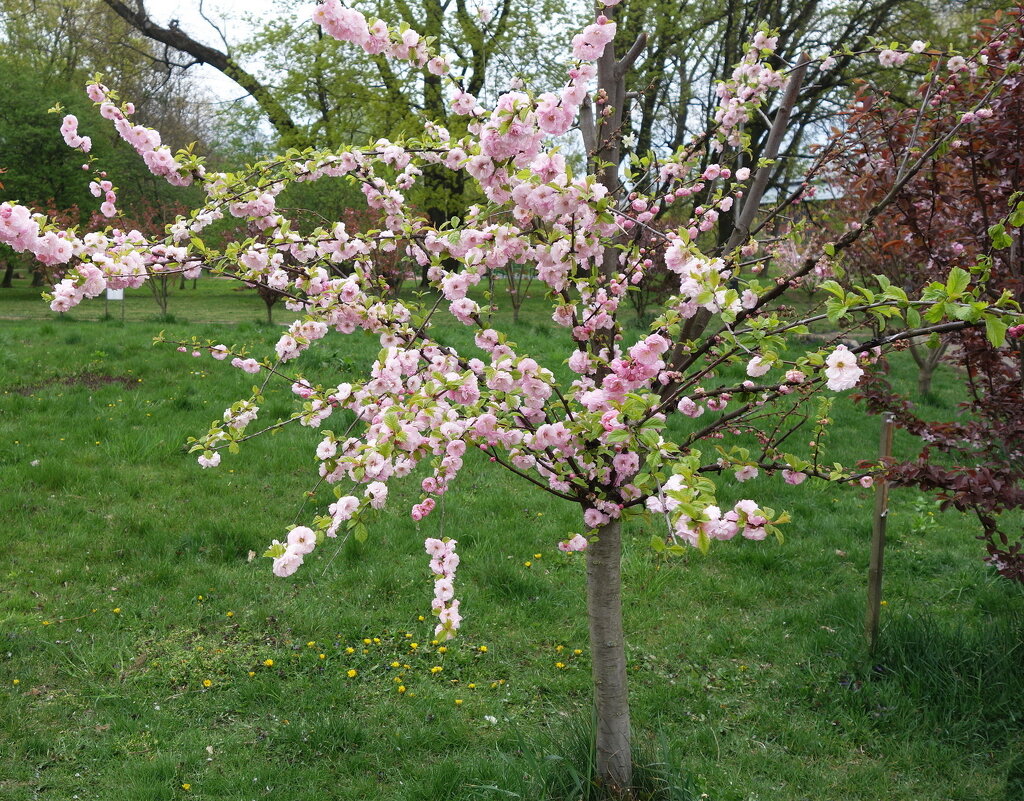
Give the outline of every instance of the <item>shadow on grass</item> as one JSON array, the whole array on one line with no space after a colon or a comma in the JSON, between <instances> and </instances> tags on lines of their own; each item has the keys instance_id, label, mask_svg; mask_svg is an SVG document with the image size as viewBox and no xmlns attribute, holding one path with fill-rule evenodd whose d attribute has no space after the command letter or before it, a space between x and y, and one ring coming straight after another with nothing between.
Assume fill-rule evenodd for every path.
<instances>
[{"instance_id":1,"label":"shadow on grass","mask_svg":"<svg viewBox=\"0 0 1024 801\"><path fill-rule=\"evenodd\" d=\"M840 679L847 701L884 727L887 720L901 726L911 726L930 736L957 742L1001 743L1024 737L1024 611L1010 608L996 618L966 622L941 619L929 612L893 618L882 632L877 653L865 664Z\"/></svg>"},{"instance_id":2,"label":"shadow on grass","mask_svg":"<svg viewBox=\"0 0 1024 801\"><path fill-rule=\"evenodd\" d=\"M503 781L491 785L474 787L473 799L521 798L536 801L610 801L623 797L606 790L596 775L596 756L594 744L594 721L592 717L577 717L521 743L507 758L502 767ZM638 801L695 801L702 796L693 778L682 774L679 769L679 760L674 757L664 737L647 742L635 731L633 741L633 800Z\"/></svg>"}]
</instances>

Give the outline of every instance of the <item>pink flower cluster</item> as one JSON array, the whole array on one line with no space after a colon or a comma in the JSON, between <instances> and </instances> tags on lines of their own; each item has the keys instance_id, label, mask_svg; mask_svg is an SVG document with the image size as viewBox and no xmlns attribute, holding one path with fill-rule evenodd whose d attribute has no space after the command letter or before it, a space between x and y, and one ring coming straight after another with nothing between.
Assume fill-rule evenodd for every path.
<instances>
[{"instance_id":1,"label":"pink flower cluster","mask_svg":"<svg viewBox=\"0 0 1024 801\"><path fill-rule=\"evenodd\" d=\"M375 20L370 24L362 13L354 9L344 7L339 0L327 0L314 8L312 20L320 26L331 36L341 41L353 42L370 55L384 54L397 60L409 61L420 67L426 67L431 74L440 75L447 73L449 68L445 58L436 55L432 56L423 37L411 29L392 31L382 20Z\"/></svg>"},{"instance_id":2,"label":"pink flower cluster","mask_svg":"<svg viewBox=\"0 0 1024 801\"><path fill-rule=\"evenodd\" d=\"M18 252L30 251L39 262L48 265L61 264L69 261L74 254L73 235L48 231L40 234L40 222L45 222L45 218L40 215L34 215L28 207L4 202L0 206L0 243L8 245Z\"/></svg>"},{"instance_id":3,"label":"pink flower cluster","mask_svg":"<svg viewBox=\"0 0 1024 801\"><path fill-rule=\"evenodd\" d=\"M117 196L112 183L108 180L104 180L90 182L89 187L91 194L95 197L104 197L104 201L101 205L100 210L107 217L113 217L117 213L116 206Z\"/></svg>"},{"instance_id":4,"label":"pink flower cluster","mask_svg":"<svg viewBox=\"0 0 1024 801\"><path fill-rule=\"evenodd\" d=\"M316 546L316 534L311 528L304 526L296 526L290 530L284 552L273 559L273 573L280 577L286 577L291 575L302 565L305 556L312 552ZM274 546L281 544L274 540Z\"/></svg>"},{"instance_id":5,"label":"pink flower cluster","mask_svg":"<svg viewBox=\"0 0 1024 801\"><path fill-rule=\"evenodd\" d=\"M89 97L99 104L101 116L112 121L119 135L135 149L151 172L176 186L189 186L192 182L192 177L189 173L182 174L182 166L174 157L169 147L161 144L161 138L158 131L141 125L133 125L128 118L135 110L133 105L128 103L119 108L110 99L107 88L100 84L91 84L87 90Z\"/></svg>"},{"instance_id":6,"label":"pink flower cluster","mask_svg":"<svg viewBox=\"0 0 1024 801\"><path fill-rule=\"evenodd\" d=\"M454 583L455 575L460 559L455 550L456 541L449 539L426 538L425 549L430 557L430 570L436 577L434 584L434 599L431 607L439 620L434 632L435 637L452 640L460 626L462 618L459 611L460 603L455 597Z\"/></svg>"},{"instance_id":7,"label":"pink flower cluster","mask_svg":"<svg viewBox=\"0 0 1024 801\"><path fill-rule=\"evenodd\" d=\"M91 138L87 136L83 137L78 134L78 119L73 115L68 115L64 116L60 129L63 137L66 144L73 149L81 149L83 153L87 153L91 150L92 144Z\"/></svg>"},{"instance_id":8,"label":"pink flower cluster","mask_svg":"<svg viewBox=\"0 0 1024 801\"><path fill-rule=\"evenodd\" d=\"M574 36L572 42L572 50L574 58L584 61L597 61L603 53L606 46L615 38L617 25L602 14L597 18L596 22L588 26L580 33Z\"/></svg>"}]
</instances>

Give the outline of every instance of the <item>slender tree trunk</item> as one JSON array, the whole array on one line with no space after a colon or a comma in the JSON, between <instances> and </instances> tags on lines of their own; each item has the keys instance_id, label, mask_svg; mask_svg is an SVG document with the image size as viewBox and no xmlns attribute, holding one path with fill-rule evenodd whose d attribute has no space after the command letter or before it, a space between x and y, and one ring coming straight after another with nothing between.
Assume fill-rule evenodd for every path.
<instances>
[{"instance_id":1,"label":"slender tree trunk","mask_svg":"<svg viewBox=\"0 0 1024 801\"><path fill-rule=\"evenodd\" d=\"M918 380L918 385L917 389L919 397L924 397L930 393L932 380L934 371L936 365L929 361L919 367Z\"/></svg>"},{"instance_id":2,"label":"slender tree trunk","mask_svg":"<svg viewBox=\"0 0 1024 801\"><path fill-rule=\"evenodd\" d=\"M5 288L11 288L14 271L14 265L13 261L7 261L5 264L4 276L2 282L0 282L0 287Z\"/></svg>"},{"instance_id":3,"label":"slender tree trunk","mask_svg":"<svg viewBox=\"0 0 1024 801\"><path fill-rule=\"evenodd\" d=\"M630 723L621 599L621 521L614 520L598 529L598 539L587 548L587 603L596 717L596 752L598 776L614 791L626 794L632 785L632 767L630 743Z\"/></svg>"}]
</instances>

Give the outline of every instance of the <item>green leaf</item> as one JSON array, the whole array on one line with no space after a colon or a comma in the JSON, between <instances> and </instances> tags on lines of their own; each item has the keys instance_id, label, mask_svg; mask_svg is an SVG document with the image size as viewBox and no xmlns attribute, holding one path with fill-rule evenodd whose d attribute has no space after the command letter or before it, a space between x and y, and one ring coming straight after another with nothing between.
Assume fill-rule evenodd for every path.
<instances>
[{"instance_id":1,"label":"green leaf","mask_svg":"<svg viewBox=\"0 0 1024 801\"><path fill-rule=\"evenodd\" d=\"M906 311L906 317L907 325L911 328L918 328L921 324L921 318L920 314L915 307L909 307Z\"/></svg>"},{"instance_id":2,"label":"green leaf","mask_svg":"<svg viewBox=\"0 0 1024 801\"><path fill-rule=\"evenodd\" d=\"M698 531L698 541L697 545L702 554L706 555L709 551L710 545L710 539L702 527Z\"/></svg>"},{"instance_id":3,"label":"green leaf","mask_svg":"<svg viewBox=\"0 0 1024 801\"><path fill-rule=\"evenodd\" d=\"M986 317L985 321L986 331L986 335L990 343L995 347L1000 347L1005 343L1008 326L1000 317Z\"/></svg>"},{"instance_id":4,"label":"green leaf","mask_svg":"<svg viewBox=\"0 0 1024 801\"><path fill-rule=\"evenodd\" d=\"M958 298L963 295L970 282L970 275L966 271L958 267L951 270L946 283L946 291L949 298Z\"/></svg>"},{"instance_id":5,"label":"green leaf","mask_svg":"<svg viewBox=\"0 0 1024 801\"><path fill-rule=\"evenodd\" d=\"M663 538L656 535L652 535L650 541L650 546L654 552L659 553L663 552L666 546Z\"/></svg>"},{"instance_id":6,"label":"green leaf","mask_svg":"<svg viewBox=\"0 0 1024 801\"><path fill-rule=\"evenodd\" d=\"M263 553L263 557L273 558L277 558L283 555L286 551L286 546L282 543L278 543L271 546Z\"/></svg>"}]
</instances>

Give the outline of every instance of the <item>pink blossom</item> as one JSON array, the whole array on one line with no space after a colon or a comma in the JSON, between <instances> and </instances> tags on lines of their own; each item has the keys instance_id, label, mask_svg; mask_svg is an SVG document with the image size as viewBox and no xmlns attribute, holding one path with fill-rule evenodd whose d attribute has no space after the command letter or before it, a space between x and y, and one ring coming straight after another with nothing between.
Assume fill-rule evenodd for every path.
<instances>
[{"instance_id":1,"label":"pink blossom","mask_svg":"<svg viewBox=\"0 0 1024 801\"><path fill-rule=\"evenodd\" d=\"M788 469L781 470L785 483L792 485L799 485L808 477L805 473Z\"/></svg>"},{"instance_id":2,"label":"pink blossom","mask_svg":"<svg viewBox=\"0 0 1024 801\"><path fill-rule=\"evenodd\" d=\"M311 528L304 526L296 526L289 531L287 538L288 550L303 556L311 552L316 547L316 536Z\"/></svg>"},{"instance_id":3,"label":"pink blossom","mask_svg":"<svg viewBox=\"0 0 1024 801\"><path fill-rule=\"evenodd\" d=\"M857 363L855 355L844 345L839 345L825 360L827 367L825 371L827 379L827 386L830 390L839 391L849 389L855 386L863 374L863 370Z\"/></svg>"},{"instance_id":4,"label":"pink blossom","mask_svg":"<svg viewBox=\"0 0 1024 801\"><path fill-rule=\"evenodd\" d=\"M759 472L758 468L752 465L746 465L739 468L735 471L735 477L738 481L743 482L756 477Z\"/></svg>"},{"instance_id":5,"label":"pink blossom","mask_svg":"<svg viewBox=\"0 0 1024 801\"><path fill-rule=\"evenodd\" d=\"M565 541L559 542L558 547L560 551L567 552L577 552L585 550L589 544L586 538L579 534L575 534L573 537Z\"/></svg>"},{"instance_id":6,"label":"pink blossom","mask_svg":"<svg viewBox=\"0 0 1024 801\"><path fill-rule=\"evenodd\" d=\"M198 457L198 462L203 469L219 466L221 459L221 454L218 452L214 452L206 451Z\"/></svg>"}]
</instances>

